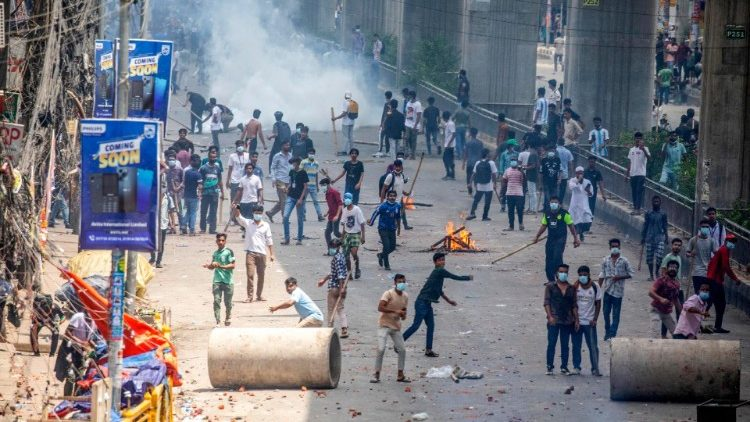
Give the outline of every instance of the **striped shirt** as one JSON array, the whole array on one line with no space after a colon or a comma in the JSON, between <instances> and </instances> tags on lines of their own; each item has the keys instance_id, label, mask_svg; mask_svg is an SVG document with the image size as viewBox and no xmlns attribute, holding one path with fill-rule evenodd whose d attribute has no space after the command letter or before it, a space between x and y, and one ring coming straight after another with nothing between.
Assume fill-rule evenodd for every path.
<instances>
[{"instance_id":1,"label":"striped shirt","mask_svg":"<svg viewBox=\"0 0 750 422\"><path fill-rule=\"evenodd\" d=\"M505 170L503 176L503 180L507 181L506 196L524 196L523 187L524 176L521 171L515 168L509 168Z\"/></svg>"},{"instance_id":2,"label":"striped shirt","mask_svg":"<svg viewBox=\"0 0 750 422\"><path fill-rule=\"evenodd\" d=\"M591 153L599 156L606 157L607 155L607 149L605 143L609 139L609 135L607 129L602 128L590 130L589 139L590 140L594 139L591 143Z\"/></svg>"},{"instance_id":3,"label":"striped shirt","mask_svg":"<svg viewBox=\"0 0 750 422\"><path fill-rule=\"evenodd\" d=\"M612 281L613 276L628 276L632 277L634 273L630 264L626 258L619 256L613 264L610 254L602 259L603 260L599 277L600 278L604 279L603 288L606 293L616 298L622 298L624 295L624 286L625 280L621 279L616 281Z\"/></svg>"},{"instance_id":4,"label":"striped shirt","mask_svg":"<svg viewBox=\"0 0 750 422\"><path fill-rule=\"evenodd\" d=\"M543 125L547 124L548 114L548 99L541 97L536 100L535 108L536 118L534 123Z\"/></svg>"}]
</instances>

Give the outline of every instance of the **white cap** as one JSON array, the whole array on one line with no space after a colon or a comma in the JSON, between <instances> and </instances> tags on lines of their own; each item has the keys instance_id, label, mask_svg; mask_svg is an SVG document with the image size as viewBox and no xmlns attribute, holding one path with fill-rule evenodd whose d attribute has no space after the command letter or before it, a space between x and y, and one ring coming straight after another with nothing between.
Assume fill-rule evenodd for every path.
<instances>
[{"instance_id":1,"label":"white cap","mask_svg":"<svg viewBox=\"0 0 750 422\"><path fill-rule=\"evenodd\" d=\"M580 166L579 166L575 168L575 172L577 173L580 172L584 172L584 167Z\"/></svg>"},{"instance_id":2,"label":"white cap","mask_svg":"<svg viewBox=\"0 0 750 422\"><path fill-rule=\"evenodd\" d=\"M344 98L347 99L351 99L352 95L352 93L348 91L346 93L345 91Z\"/></svg>"}]
</instances>

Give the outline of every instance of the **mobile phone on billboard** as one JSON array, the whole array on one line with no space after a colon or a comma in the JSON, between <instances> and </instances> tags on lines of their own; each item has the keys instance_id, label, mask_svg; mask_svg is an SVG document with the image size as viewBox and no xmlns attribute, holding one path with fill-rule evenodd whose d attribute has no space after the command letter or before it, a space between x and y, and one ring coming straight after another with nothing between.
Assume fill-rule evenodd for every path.
<instances>
[{"instance_id":1,"label":"mobile phone on billboard","mask_svg":"<svg viewBox=\"0 0 750 422\"><path fill-rule=\"evenodd\" d=\"M148 213L152 208L152 193L154 174L153 170L142 169L138 169L137 176L138 180L137 187L137 211L140 213Z\"/></svg>"}]
</instances>

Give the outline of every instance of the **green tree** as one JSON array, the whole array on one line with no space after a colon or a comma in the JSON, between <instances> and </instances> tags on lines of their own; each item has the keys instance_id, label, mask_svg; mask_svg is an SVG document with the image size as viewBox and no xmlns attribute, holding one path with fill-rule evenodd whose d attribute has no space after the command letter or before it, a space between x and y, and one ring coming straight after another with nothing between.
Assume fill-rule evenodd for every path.
<instances>
[{"instance_id":1,"label":"green tree","mask_svg":"<svg viewBox=\"0 0 750 422\"><path fill-rule=\"evenodd\" d=\"M419 41L414 50L413 60L410 75L411 82L427 81L443 89L452 91L455 81L455 73L458 68L460 60L460 55L458 49L450 42L442 38L432 38Z\"/></svg>"}]
</instances>

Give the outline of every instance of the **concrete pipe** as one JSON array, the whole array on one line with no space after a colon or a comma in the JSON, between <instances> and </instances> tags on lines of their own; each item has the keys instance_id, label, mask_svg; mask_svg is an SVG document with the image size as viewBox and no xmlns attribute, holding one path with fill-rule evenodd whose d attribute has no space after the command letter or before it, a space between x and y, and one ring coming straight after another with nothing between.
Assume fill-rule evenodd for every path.
<instances>
[{"instance_id":1,"label":"concrete pipe","mask_svg":"<svg viewBox=\"0 0 750 422\"><path fill-rule=\"evenodd\" d=\"M710 399L738 400L740 393L740 378L741 366L739 341L712 340L674 340L635 338L614 338L611 344L610 377L610 396L611 400L630 401L651 401L700 402Z\"/></svg>"},{"instance_id":2,"label":"concrete pipe","mask_svg":"<svg viewBox=\"0 0 750 422\"><path fill-rule=\"evenodd\" d=\"M341 373L341 350L337 333L332 328L220 328L212 330L209 340L208 351L208 369L211 385L215 388L233 388L241 386L248 388L298 388L302 386L314 388L336 388Z\"/></svg>"}]
</instances>

